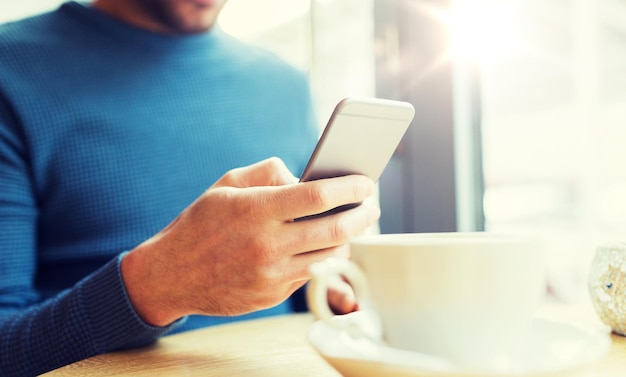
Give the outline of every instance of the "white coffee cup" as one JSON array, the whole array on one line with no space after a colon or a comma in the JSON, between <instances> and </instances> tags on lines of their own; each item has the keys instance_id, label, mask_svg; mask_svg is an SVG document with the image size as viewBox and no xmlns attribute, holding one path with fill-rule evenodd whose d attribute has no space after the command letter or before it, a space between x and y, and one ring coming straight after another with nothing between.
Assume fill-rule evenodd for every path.
<instances>
[{"instance_id":1,"label":"white coffee cup","mask_svg":"<svg viewBox=\"0 0 626 377\"><path fill-rule=\"evenodd\" d=\"M340 276L348 280L354 289L361 310L375 312L374 318L380 318L381 327L378 331L366 328L361 329L368 334L382 333L382 338L389 346L445 358L462 367L483 370L508 369L517 352L523 345L537 307L545 291L545 278L542 246L538 240L520 236L474 232L468 233L390 234L365 236L353 239L350 244L352 261L330 259L311 266L311 281L308 288L307 298L310 309L318 319L331 321L333 315L328 306L326 293L329 281Z\"/></svg>"}]
</instances>

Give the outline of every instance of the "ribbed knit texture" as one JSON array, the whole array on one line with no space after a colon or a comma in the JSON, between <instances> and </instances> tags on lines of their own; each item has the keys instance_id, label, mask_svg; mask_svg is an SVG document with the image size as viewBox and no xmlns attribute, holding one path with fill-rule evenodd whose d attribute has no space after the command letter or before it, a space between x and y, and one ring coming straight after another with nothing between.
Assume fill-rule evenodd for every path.
<instances>
[{"instance_id":1,"label":"ribbed knit texture","mask_svg":"<svg viewBox=\"0 0 626 377\"><path fill-rule=\"evenodd\" d=\"M102 352L146 344L166 333L242 319L290 312L289 302L268 310L233 318L193 316L164 329L145 325L131 307L119 272L122 255L163 228L226 171L274 156L282 158L294 174L300 174L317 138L306 77L271 54L236 41L218 29L202 35L173 37L149 33L132 27L78 3L67 3L55 12L0 26L0 376L32 376Z\"/></svg>"}]
</instances>

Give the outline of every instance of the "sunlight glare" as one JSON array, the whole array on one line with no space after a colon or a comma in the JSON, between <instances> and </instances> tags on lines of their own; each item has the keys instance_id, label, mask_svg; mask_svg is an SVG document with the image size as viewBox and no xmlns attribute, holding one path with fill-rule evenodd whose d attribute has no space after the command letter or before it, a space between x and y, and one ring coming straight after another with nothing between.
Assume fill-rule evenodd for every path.
<instances>
[{"instance_id":1,"label":"sunlight glare","mask_svg":"<svg viewBox=\"0 0 626 377\"><path fill-rule=\"evenodd\" d=\"M470 59L483 65L491 63L501 57L504 53L515 45L515 36L513 30L513 11L510 1L498 0L460 1L453 2L452 10L446 20L450 28L451 34L451 56L463 59Z\"/></svg>"}]
</instances>

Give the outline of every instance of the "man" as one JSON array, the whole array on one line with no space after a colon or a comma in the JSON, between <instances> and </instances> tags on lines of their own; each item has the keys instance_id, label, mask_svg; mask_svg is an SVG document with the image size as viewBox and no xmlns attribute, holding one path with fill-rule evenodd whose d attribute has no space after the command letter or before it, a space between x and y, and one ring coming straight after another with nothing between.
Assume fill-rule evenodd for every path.
<instances>
[{"instance_id":1,"label":"man","mask_svg":"<svg viewBox=\"0 0 626 377\"><path fill-rule=\"evenodd\" d=\"M213 26L225 0L95 0L91 5L68 2L56 11L0 27L0 376L32 376L102 352L147 344L168 333L234 320L291 312L289 296L306 282L308 265L332 255L346 256L345 243L377 221L380 210L369 203L339 214L300 222L291 219L322 212L342 204L364 201L373 191L374 184L364 176L351 176L298 184L291 172L301 172L317 138L305 77L269 54L239 43ZM350 300L333 303L338 311L349 311L354 304Z\"/></svg>"}]
</instances>

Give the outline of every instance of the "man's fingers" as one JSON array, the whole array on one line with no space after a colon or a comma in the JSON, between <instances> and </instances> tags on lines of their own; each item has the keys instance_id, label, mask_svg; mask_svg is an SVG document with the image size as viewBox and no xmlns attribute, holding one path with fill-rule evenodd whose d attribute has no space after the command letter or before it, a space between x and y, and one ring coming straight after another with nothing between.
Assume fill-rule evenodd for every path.
<instances>
[{"instance_id":1,"label":"man's fingers","mask_svg":"<svg viewBox=\"0 0 626 377\"><path fill-rule=\"evenodd\" d=\"M292 174L282 160L276 157L272 157L251 165L233 169L224 174L212 187L225 186L241 188L261 186L276 186L297 183L298 179Z\"/></svg>"},{"instance_id":2,"label":"man's fingers","mask_svg":"<svg viewBox=\"0 0 626 377\"><path fill-rule=\"evenodd\" d=\"M303 245L314 245L316 250L340 245L347 244L351 238L360 235L367 229L378 221L381 213L380 208L375 204L371 202L365 202L359 206L343 212L325 217L294 223L293 226L298 227L298 231Z\"/></svg>"},{"instance_id":3,"label":"man's fingers","mask_svg":"<svg viewBox=\"0 0 626 377\"><path fill-rule=\"evenodd\" d=\"M276 211L273 215L284 220L288 220L318 214L346 204L360 203L374 193L375 188L375 184L367 177L359 175L348 176L305 182L283 188L279 191L275 191L273 200L278 203L294 203L290 206L275 206Z\"/></svg>"},{"instance_id":4,"label":"man's fingers","mask_svg":"<svg viewBox=\"0 0 626 377\"><path fill-rule=\"evenodd\" d=\"M290 262L290 266L287 279L294 281L308 280L310 278L309 269L312 264L319 262L331 257L346 259L349 257L349 247L346 243L341 245L302 253L292 256Z\"/></svg>"},{"instance_id":5,"label":"man's fingers","mask_svg":"<svg viewBox=\"0 0 626 377\"><path fill-rule=\"evenodd\" d=\"M299 254L292 257L290 263L290 270L288 279L295 282L310 279L309 271L309 267L313 264L334 256L336 252L336 247L332 247L325 249L317 250Z\"/></svg>"},{"instance_id":6,"label":"man's fingers","mask_svg":"<svg viewBox=\"0 0 626 377\"><path fill-rule=\"evenodd\" d=\"M305 254L312 250L321 250L335 247L347 244L350 239L361 234L377 222L380 216L380 209L376 204L369 202L365 202L357 207L343 212L328 216L304 221L287 224L289 228L289 236L281 239L281 245L286 250L290 250L293 255L300 254Z\"/></svg>"},{"instance_id":7,"label":"man's fingers","mask_svg":"<svg viewBox=\"0 0 626 377\"><path fill-rule=\"evenodd\" d=\"M358 304L353 290L349 283L337 277L335 279L331 279L328 283L329 288L327 295L330 308L336 314L346 314L358 310Z\"/></svg>"}]
</instances>

